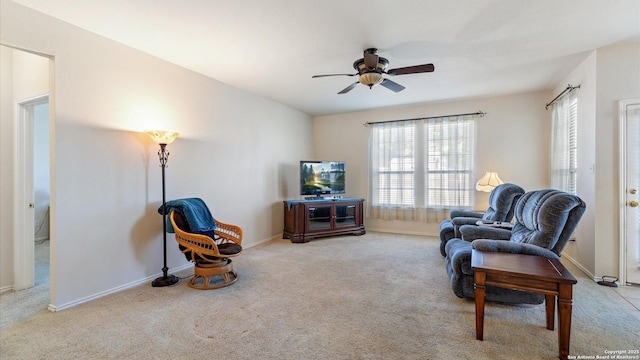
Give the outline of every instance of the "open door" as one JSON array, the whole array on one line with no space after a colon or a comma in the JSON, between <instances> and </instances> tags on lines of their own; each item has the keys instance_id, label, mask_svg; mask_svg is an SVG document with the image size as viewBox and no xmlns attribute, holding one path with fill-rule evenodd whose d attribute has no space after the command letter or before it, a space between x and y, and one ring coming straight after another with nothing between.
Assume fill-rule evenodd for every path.
<instances>
[{"instance_id":1,"label":"open door","mask_svg":"<svg viewBox=\"0 0 640 360\"><path fill-rule=\"evenodd\" d=\"M17 153L16 171L17 187L15 197L16 214L15 221L14 256L14 290L20 290L33 287L35 278L35 255L34 248L35 235L34 231L35 225L35 212L36 208L34 179L35 167L35 143L34 138L37 115L43 107L48 107L49 95L43 95L18 101L17 139L16 143ZM45 118L48 123L48 109Z\"/></svg>"}]
</instances>

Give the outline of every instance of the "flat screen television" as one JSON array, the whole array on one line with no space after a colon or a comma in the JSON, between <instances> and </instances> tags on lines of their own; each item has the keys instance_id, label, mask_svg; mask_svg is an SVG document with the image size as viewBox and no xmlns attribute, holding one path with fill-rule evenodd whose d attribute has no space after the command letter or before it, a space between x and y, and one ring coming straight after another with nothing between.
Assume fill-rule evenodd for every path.
<instances>
[{"instance_id":1,"label":"flat screen television","mask_svg":"<svg viewBox=\"0 0 640 360\"><path fill-rule=\"evenodd\" d=\"M320 198L325 194L345 194L345 185L346 163L343 161L300 161L300 195L314 195Z\"/></svg>"}]
</instances>

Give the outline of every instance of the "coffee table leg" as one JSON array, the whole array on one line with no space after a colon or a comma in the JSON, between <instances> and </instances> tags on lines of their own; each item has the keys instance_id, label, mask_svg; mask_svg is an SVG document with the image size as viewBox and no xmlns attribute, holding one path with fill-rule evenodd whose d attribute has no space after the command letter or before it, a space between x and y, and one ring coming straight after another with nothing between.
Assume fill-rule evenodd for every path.
<instances>
[{"instance_id":1,"label":"coffee table leg","mask_svg":"<svg viewBox=\"0 0 640 360\"><path fill-rule=\"evenodd\" d=\"M559 289L558 302L557 306L558 310L558 323L559 359L567 359L569 354L572 307L572 284L560 284Z\"/></svg>"},{"instance_id":2,"label":"coffee table leg","mask_svg":"<svg viewBox=\"0 0 640 360\"><path fill-rule=\"evenodd\" d=\"M484 311L485 295L486 273L476 270L474 277L474 288L476 319L476 339L483 341L483 331Z\"/></svg>"},{"instance_id":3,"label":"coffee table leg","mask_svg":"<svg viewBox=\"0 0 640 360\"><path fill-rule=\"evenodd\" d=\"M554 330L555 305L556 299L555 295L545 295L546 315L546 325L548 330Z\"/></svg>"}]
</instances>

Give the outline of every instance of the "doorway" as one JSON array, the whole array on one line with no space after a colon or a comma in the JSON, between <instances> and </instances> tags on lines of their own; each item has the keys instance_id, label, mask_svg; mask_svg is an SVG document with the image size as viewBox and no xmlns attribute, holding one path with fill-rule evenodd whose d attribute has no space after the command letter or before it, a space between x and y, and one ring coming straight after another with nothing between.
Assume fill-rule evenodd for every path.
<instances>
[{"instance_id":1,"label":"doorway","mask_svg":"<svg viewBox=\"0 0 640 360\"><path fill-rule=\"evenodd\" d=\"M621 200L620 223L620 279L622 284L640 284L640 151L640 99L622 100L619 104L620 126L620 178Z\"/></svg>"},{"instance_id":2,"label":"doorway","mask_svg":"<svg viewBox=\"0 0 640 360\"><path fill-rule=\"evenodd\" d=\"M51 302L55 277L50 274L52 251L55 247L55 230L49 232L50 214L55 216L55 200L51 198L54 180L50 175L51 163L54 158L50 143L53 131L53 110L49 111L50 100L53 109L52 87L53 63L52 58L0 45L0 70L2 74L0 81L1 92L0 125L1 129L0 156L3 164L0 185L0 211L3 215L0 225L0 268L0 301L2 309L0 313L0 327L46 308Z\"/></svg>"}]
</instances>

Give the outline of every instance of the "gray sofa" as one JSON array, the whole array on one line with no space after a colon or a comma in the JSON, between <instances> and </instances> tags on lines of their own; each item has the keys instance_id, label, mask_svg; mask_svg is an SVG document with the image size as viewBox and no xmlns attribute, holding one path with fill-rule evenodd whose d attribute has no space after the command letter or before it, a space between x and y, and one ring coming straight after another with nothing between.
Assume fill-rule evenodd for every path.
<instances>
[{"instance_id":1,"label":"gray sofa","mask_svg":"<svg viewBox=\"0 0 640 360\"><path fill-rule=\"evenodd\" d=\"M524 193L517 202L514 210L516 221L511 230L479 226L464 225L460 227L461 238L455 238L447 241L445 265L453 292L459 297L474 298L474 273L471 267L471 248L483 251L504 252L540 256L558 259L576 228L586 208L585 202L577 196L558 190L546 189ZM544 300L544 295L514 290L490 287L486 289L486 300L517 304L541 304Z\"/></svg>"},{"instance_id":2,"label":"gray sofa","mask_svg":"<svg viewBox=\"0 0 640 360\"><path fill-rule=\"evenodd\" d=\"M450 220L445 220L440 223L440 251L443 256L446 256L445 248L448 241L453 238L460 237L459 228L464 225L472 225L480 220L492 222L498 221L501 222L510 222L513 217L514 208L517 201L525 192L523 188L514 184L506 183L497 186L491 193L489 199L489 207L484 213L471 211L459 210L452 210L450 213Z\"/></svg>"}]
</instances>

